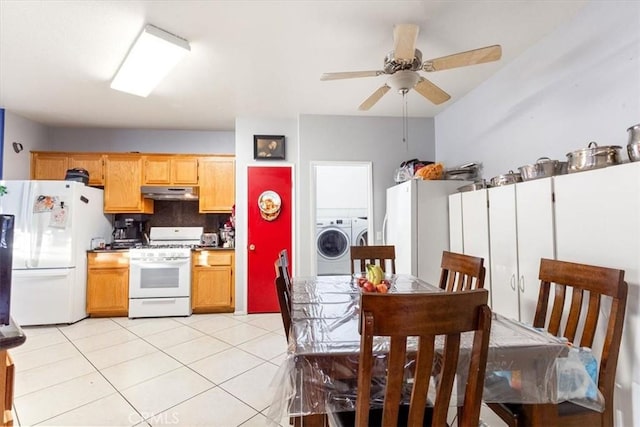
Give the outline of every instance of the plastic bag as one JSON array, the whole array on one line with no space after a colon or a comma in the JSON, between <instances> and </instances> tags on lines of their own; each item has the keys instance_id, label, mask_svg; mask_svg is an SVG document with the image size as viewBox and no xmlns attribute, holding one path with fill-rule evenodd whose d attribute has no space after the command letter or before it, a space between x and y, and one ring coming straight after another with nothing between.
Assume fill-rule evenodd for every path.
<instances>
[{"instance_id":1,"label":"plastic bag","mask_svg":"<svg viewBox=\"0 0 640 427\"><path fill-rule=\"evenodd\" d=\"M604 399L597 386L597 362L590 349L586 348L578 348L572 347L566 358L559 358L556 362L556 370L558 377L558 402L569 401L575 404L597 411L602 412L604 408Z\"/></svg>"}]
</instances>

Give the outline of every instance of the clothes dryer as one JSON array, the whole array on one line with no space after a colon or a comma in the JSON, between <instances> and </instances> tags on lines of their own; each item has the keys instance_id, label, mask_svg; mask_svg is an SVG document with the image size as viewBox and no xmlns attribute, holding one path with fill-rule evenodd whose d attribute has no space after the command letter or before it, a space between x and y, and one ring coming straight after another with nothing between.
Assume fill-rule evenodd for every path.
<instances>
[{"instance_id":1,"label":"clothes dryer","mask_svg":"<svg viewBox=\"0 0 640 427\"><path fill-rule=\"evenodd\" d=\"M357 217L352 219L351 223L352 231L351 237L352 246L368 246L368 219L364 217Z\"/></svg>"},{"instance_id":2,"label":"clothes dryer","mask_svg":"<svg viewBox=\"0 0 640 427\"><path fill-rule=\"evenodd\" d=\"M351 270L350 265L350 250L352 235L351 219L331 218L323 218L317 220L316 229L317 269L317 275L331 275L350 274Z\"/></svg>"}]
</instances>

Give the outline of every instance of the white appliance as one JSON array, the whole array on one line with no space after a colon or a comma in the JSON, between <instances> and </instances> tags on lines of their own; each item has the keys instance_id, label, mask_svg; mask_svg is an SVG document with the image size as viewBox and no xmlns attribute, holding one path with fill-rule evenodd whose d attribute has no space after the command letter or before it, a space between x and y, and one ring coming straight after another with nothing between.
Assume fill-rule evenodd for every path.
<instances>
[{"instance_id":1,"label":"white appliance","mask_svg":"<svg viewBox=\"0 0 640 427\"><path fill-rule=\"evenodd\" d=\"M190 300L191 292L191 249L199 245L203 231L203 227L151 227L149 235L149 247L133 248L129 250L130 262L129 289L129 318L175 316L188 316L192 313Z\"/></svg>"},{"instance_id":2,"label":"white appliance","mask_svg":"<svg viewBox=\"0 0 640 427\"><path fill-rule=\"evenodd\" d=\"M351 235L352 231L351 224L351 219L318 219L316 225L317 270L317 275L331 275L350 274L351 270L350 263L350 257Z\"/></svg>"},{"instance_id":3,"label":"white appliance","mask_svg":"<svg viewBox=\"0 0 640 427\"><path fill-rule=\"evenodd\" d=\"M383 244L395 246L396 258L396 273L401 274L411 274L437 286L440 277L442 250L449 250L449 230L448 195L456 192L458 187L465 185L467 181L447 180L419 180L411 179L387 189L386 212L383 229Z\"/></svg>"},{"instance_id":4,"label":"white appliance","mask_svg":"<svg viewBox=\"0 0 640 427\"><path fill-rule=\"evenodd\" d=\"M351 236L351 246L368 246L368 219L361 217L356 217L351 220L352 233Z\"/></svg>"},{"instance_id":5,"label":"white appliance","mask_svg":"<svg viewBox=\"0 0 640 427\"><path fill-rule=\"evenodd\" d=\"M103 190L86 186L82 182L70 181L0 181L0 185L6 186L6 194L0 197L0 212L15 215L11 302L11 315L17 323L24 326L68 323L72 323L87 317L86 308L86 252L90 247L92 238L106 238L111 235L111 223L103 211Z\"/></svg>"}]
</instances>

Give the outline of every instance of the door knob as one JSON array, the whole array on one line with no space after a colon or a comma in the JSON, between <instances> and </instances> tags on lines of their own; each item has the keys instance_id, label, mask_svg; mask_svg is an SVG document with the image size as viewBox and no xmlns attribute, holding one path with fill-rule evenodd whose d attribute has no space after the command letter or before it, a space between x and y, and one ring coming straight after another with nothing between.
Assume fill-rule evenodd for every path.
<instances>
[{"instance_id":1,"label":"door knob","mask_svg":"<svg viewBox=\"0 0 640 427\"><path fill-rule=\"evenodd\" d=\"M253 251L254 249L255 251L255 246L254 244L250 244L249 246L249 250Z\"/></svg>"}]
</instances>

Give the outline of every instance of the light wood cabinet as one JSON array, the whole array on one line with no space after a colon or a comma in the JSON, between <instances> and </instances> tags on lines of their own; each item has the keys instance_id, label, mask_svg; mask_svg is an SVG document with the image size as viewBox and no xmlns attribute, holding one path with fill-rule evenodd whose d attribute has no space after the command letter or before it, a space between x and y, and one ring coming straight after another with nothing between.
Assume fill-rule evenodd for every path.
<instances>
[{"instance_id":1,"label":"light wood cabinet","mask_svg":"<svg viewBox=\"0 0 640 427\"><path fill-rule=\"evenodd\" d=\"M67 170L71 168L83 168L89 172L89 185L104 187L104 213L153 213L153 200L143 198L140 189L142 185L156 185L197 186L199 198L199 213L230 213L235 202L235 161L233 155L202 155L119 153L93 153L39 152L33 151L31 155L31 179L56 180L64 180Z\"/></svg>"},{"instance_id":2,"label":"light wood cabinet","mask_svg":"<svg viewBox=\"0 0 640 427\"><path fill-rule=\"evenodd\" d=\"M31 159L31 171L30 178L34 180L65 180L66 171L69 169L69 161L67 153L54 153L32 152Z\"/></svg>"},{"instance_id":3,"label":"light wood cabinet","mask_svg":"<svg viewBox=\"0 0 640 427\"><path fill-rule=\"evenodd\" d=\"M235 293L234 266L234 252L222 250L204 250L192 252L192 293L191 297L192 309L194 313L233 312L235 308L234 297Z\"/></svg>"},{"instance_id":4,"label":"light wood cabinet","mask_svg":"<svg viewBox=\"0 0 640 427\"><path fill-rule=\"evenodd\" d=\"M195 157L190 157L163 155L149 155L144 157L144 176L143 183L146 185L198 185L198 159Z\"/></svg>"},{"instance_id":5,"label":"light wood cabinet","mask_svg":"<svg viewBox=\"0 0 640 427\"><path fill-rule=\"evenodd\" d=\"M129 290L129 259L128 252L89 252L88 257L87 288L87 313L92 317L117 316L128 316Z\"/></svg>"},{"instance_id":6,"label":"light wood cabinet","mask_svg":"<svg viewBox=\"0 0 640 427\"><path fill-rule=\"evenodd\" d=\"M12 410L14 390L15 366L7 350L2 350L0 353L0 377L0 384L2 384L2 392L0 395L0 410L2 413L2 426L12 426L13 424Z\"/></svg>"},{"instance_id":7,"label":"light wood cabinet","mask_svg":"<svg viewBox=\"0 0 640 427\"><path fill-rule=\"evenodd\" d=\"M89 180L88 185L93 186L104 186L105 177L104 176L104 164L105 162L103 154L95 153L74 153L69 155L68 160L68 168L81 168L87 170L89 174Z\"/></svg>"},{"instance_id":8,"label":"light wood cabinet","mask_svg":"<svg viewBox=\"0 0 640 427\"><path fill-rule=\"evenodd\" d=\"M172 184L181 185L198 185L199 179L199 161L197 157L173 157L171 160L171 170L172 176L171 180Z\"/></svg>"},{"instance_id":9,"label":"light wood cabinet","mask_svg":"<svg viewBox=\"0 0 640 427\"><path fill-rule=\"evenodd\" d=\"M153 201L142 197L140 188L142 184L142 173L143 161L142 156L135 154L110 154L107 158L105 164L105 181L104 204L104 211L111 213L153 213Z\"/></svg>"},{"instance_id":10,"label":"light wood cabinet","mask_svg":"<svg viewBox=\"0 0 640 427\"><path fill-rule=\"evenodd\" d=\"M222 213L231 212L232 208L235 203L235 160L231 157L219 157L205 157L200 159L199 202L199 211L202 213Z\"/></svg>"}]
</instances>

